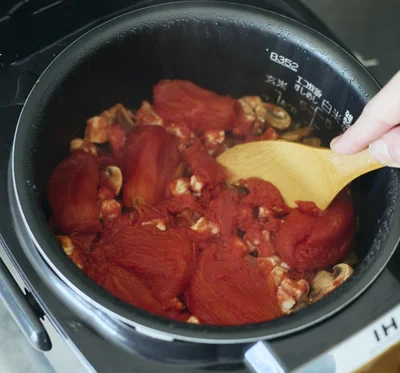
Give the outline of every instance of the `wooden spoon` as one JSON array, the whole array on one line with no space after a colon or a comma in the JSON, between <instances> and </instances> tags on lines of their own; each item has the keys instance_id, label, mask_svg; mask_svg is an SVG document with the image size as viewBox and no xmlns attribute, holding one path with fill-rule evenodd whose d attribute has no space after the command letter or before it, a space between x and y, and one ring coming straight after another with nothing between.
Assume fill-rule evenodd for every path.
<instances>
[{"instance_id":1,"label":"wooden spoon","mask_svg":"<svg viewBox=\"0 0 400 373\"><path fill-rule=\"evenodd\" d=\"M230 175L228 182L233 182L239 179L246 179L252 177L257 177L273 183L280 191L286 203L291 207L296 207L296 201L313 201L320 209L325 209L339 192L353 180L361 175L385 166L373 158L368 149L353 155L345 155L334 152L326 148L318 148L296 143L280 140L276 141L260 141L237 145L221 154L216 160L227 169Z\"/></svg>"}]
</instances>

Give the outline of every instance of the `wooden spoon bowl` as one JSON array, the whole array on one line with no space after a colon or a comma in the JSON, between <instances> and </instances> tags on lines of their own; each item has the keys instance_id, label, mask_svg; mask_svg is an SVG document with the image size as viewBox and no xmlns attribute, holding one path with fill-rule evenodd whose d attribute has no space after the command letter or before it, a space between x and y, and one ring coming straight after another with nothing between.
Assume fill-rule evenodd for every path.
<instances>
[{"instance_id":1,"label":"wooden spoon bowl","mask_svg":"<svg viewBox=\"0 0 400 373\"><path fill-rule=\"evenodd\" d=\"M347 155L336 153L327 148L319 148L281 140L275 141L260 141L237 145L221 154L216 160L227 169L230 175L228 182L255 177L261 178L274 184L280 191L286 203L291 207L296 207L296 201L313 201L320 209L325 209L340 191L353 180L361 175L385 166L373 159L368 149L353 155Z\"/></svg>"}]
</instances>

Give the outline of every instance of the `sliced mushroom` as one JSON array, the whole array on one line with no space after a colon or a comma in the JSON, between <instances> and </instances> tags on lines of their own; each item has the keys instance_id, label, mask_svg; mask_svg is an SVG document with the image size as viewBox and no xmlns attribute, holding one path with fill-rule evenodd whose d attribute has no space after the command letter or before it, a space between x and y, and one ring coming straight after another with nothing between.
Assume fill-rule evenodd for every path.
<instances>
[{"instance_id":1,"label":"sliced mushroom","mask_svg":"<svg viewBox=\"0 0 400 373\"><path fill-rule=\"evenodd\" d=\"M321 146L321 139L317 137L309 137L311 138L307 138L303 139L303 143L310 146L319 147Z\"/></svg>"},{"instance_id":2,"label":"sliced mushroom","mask_svg":"<svg viewBox=\"0 0 400 373\"><path fill-rule=\"evenodd\" d=\"M243 100L247 102L251 107L251 108L255 109L258 105L262 103L262 101L260 97L258 96L247 96L243 97Z\"/></svg>"},{"instance_id":3,"label":"sliced mushroom","mask_svg":"<svg viewBox=\"0 0 400 373\"><path fill-rule=\"evenodd\" d=\"M288 128L291 124L291 117L288 112L284 109L276 105L268 103L262 103L256 107L255 111L256 111L257 118L276 129L283 130Z\"/></svg>"},{"instance_id":4,"label":"sliced mushroom","mask_svg":"<svg viewBox=\"0 0 400 373\"><path fill-rule=\"evenodd\" d=\"M333 267L333 273L323 270L317 273L313 281L311 286L312 290L310 294L310 303L313 303L321 299L329 293L338 287L346 280L350 277L354 270L349 265L345 263L341 263Z\"/></svg>"},{"instance_id":5,"label":"sliced mushroom","mask_svg":"<svg viewBox=\"0 0 400 373\"><path fill-rule=\"evenodd\" d=\"M302 140L302 139L311 135L313 131L314 130L310 127L305 127L307 128L302 128L292 131L287 132L282 134L281 137L284 140L294 142L298 142Z\"/></svg>"},{"instance_id":6,"label":"sliced mushroom","mask_svg":"<svg viewBox=\"0 0 400 373\"><path fill-rule=\"evenodd\" d=\"M110 189L115 195L116 196L120 193L122 186L123 181L123 177L122 172L119 167L115 166L108 166L101 174L101 185L106 187Z\"/></svg>"}]
</instances>

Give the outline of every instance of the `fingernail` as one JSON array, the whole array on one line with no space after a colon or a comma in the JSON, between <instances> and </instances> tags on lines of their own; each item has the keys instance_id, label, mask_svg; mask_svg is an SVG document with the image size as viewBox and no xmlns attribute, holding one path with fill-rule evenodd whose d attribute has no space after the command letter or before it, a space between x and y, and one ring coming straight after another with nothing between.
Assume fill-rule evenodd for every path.
<instances>
[{"instance_id":1,"label":"fingernail","mask_svg":"<svg viewBox=\"0 0 400 373\"><path fill-rule=\"evenodd\" d=\"M382 139L378 139L369 145L369 149L374 158L383 164L392 167L400 167L400 164L394 160L392 156L388 145L386 141Z\"/></svg>"},{"instance_id":2,"label":"fingernail","mask_svg":"<svg viewBox=\"0 0 400 373\"><path fill-rule=\"evenodd\" d=\"M338 143L337 142L341 139L342 135L340 135L336 137L331 141L330 146L332 150L336 150L332 147L336 146L334 145Z\"/></svg>"}]
</instances>

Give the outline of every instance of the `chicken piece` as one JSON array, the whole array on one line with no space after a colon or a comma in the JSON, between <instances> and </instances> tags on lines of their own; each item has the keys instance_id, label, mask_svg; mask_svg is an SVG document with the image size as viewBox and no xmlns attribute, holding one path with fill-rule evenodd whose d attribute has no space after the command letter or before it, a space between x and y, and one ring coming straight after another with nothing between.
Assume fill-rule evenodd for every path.
<instances>
[{"instance_id":1,"label":"chicken piece","mask_svg":"<svg viewBox=\"0 0 400 373\"><path fill-rule=\"evenodd\" d=\"M107 142L108 138L107 131L109 124L106 118L102 116L96 116L89 119L86 126L84 139L88 142L101 144Z\"/></svg>"},{"instance_id":2,"label":"chicken piece","mask_svg":"<svg viewBox=\"0 0 400 373\"><path fill-rule=\"evenodd\" d=\"M151 104L147 101L143 101L141 108L136 112L136 120L138 125L151 125L164 126L164 121L154 110Z\"/></svg>"},{"instance_id":3,"label":"chicken piece","mask_svg":"<svg viewBox=\"0 0 400 373\"><path fill-rule=\"evenodd\" d=\"M188 178L184 178L182 177L173 180L169 182L168 186L170 191L173 196L186 195L190 194L189 188L190 186L190 182Z\"/></svg>"},{"instance_id":4,"label":"chicken piece","mask_svg":"<svg viewBox=\"0 0 400 373\"><path fill-rule=\"evenodd\" d=\"M258 219L263 220L268 219L275 216L275 212L271 209L266 207L260 206L258 209Z\"/></svg>"},{"instance_id":5,"label":"chicken piece","mask_svg":"<svg viewBox=\"0 0 400 373\"><path fill-rule=\"evenodd\" d=\"M197 317L192 315L192 317L191 315L187 321L187 323L192 324L201 324L198 318Z\"/></svg>"},{"instance_id":6,"label":"chicken piece","mask_svg":"<svg viewBox=\"0 0 400 373\"><path fill-rule=\"evenodd\" d=\"M152 226L162 231L164 231L168 228L166 228L166 223L165 219L161 218L157 218L149 221L143 222L140 224L143 226Z\"/></svg>"},{"instance_id":7,"label":"chicken piece","mask_svg":"<svg viewBox=\"0 0 400 373\"><path fill-rule=\"evenodd\" d=\"M195 224L191 226L191 229L200 233L209 233L210 236L214 235L218 235L220 233L220 229L219 225L215 223L204 217L201 217Z\"/></svg>"},{"instance_id":8,"label":"chicken piece","mask_svg":"<svg viewBox=\"0 0 400 373\"><path fill-rule=\"evenodd\" d=\"M250 104L243 98L238 100L238 101L241 106L241 113L240 113L238 125L233 129L233 134L237 136L245 136L251 132L251 128L252 129L256 119L256 116L254 111Z\"/></svg>"},{"instance_id":9,"label":"chicken piece","mask_svg":"<svg viewBox=\"0 0 400 373\"><path fill-rule=\"evenodd\" d=\"M288 270L278 265L272 269L271 274L274 279L276 287L278 287L286 277L288 273Z\"/></svg>"},{"instance_id":10,"label":"chicken piece","mask_svg":"<svg viewBox=\"0 0 400 373\"><path fill-rule=\"evenodd\" d=\"M308 294L309 290L309 287L307 282L303 279L296 281L293 280L287 277L282 280L280 284L280 288L282 289L288 294L294 298L296 302L297 302L304 297L303 296Z\"/></svg>"},{"instance_id":11,"label":"chicken piece","mask_svg":"<svg viewBox=\"0 0 400 373\"><path fill-rule=\"evenodd\" d=\"M268 257L272 256L276 252L274 243L271 240L270 232L262 229L261 225L256 222L249 228L248 228L244 237L245 240L250 252L255 255L259 257Z\"/></svg>"},{"instance_id":12,"label":"chicken piece","mask_svg":"<svg viewBox=\"0 0 400 373\"><path fill-rule=\"evenodd\" d=\"M79 138L75 138L77 139L73 139L70 143L70 153L80 150L91 154L95 156L97 156L97 149L95 145L89 142Z\"/></svg>"},{"instance_id":13,"label":"chicken piece","mask_svg":"<svg viewBox=\"0 0 400 373\"><path fill-rule=\"evenodd\" d=\"M283 289L280 287L278 287L276 295L277 296L277 300L283 314L287 314L294 307L296 303L296 300Z\"/></svg>"},{"instance_id":14,"label":"chicken piece","mask_svg":"<svg viewBox=\"0 0 400 373\"><path fill-rule=\"evenodd\" d=\"M128 109L123 105L121 103L117 103L117 104L108 109L101 114L102 117L106 118L108 125L116 124L123 128L125 132L129 132L135 125L135 116L132 111Z\"/></svg>"},{"instance_id":15,"label":"chicken piece","mask_svg":"<svg viewBox=\"0 0 400 373\"><path fill-rule=\"evenodd\" d=\"M196 136L195 135L189 128L186 124L182 124L169 123L165 125L165 128L169 134L175 137L177 141L179 150L181 151L185 150L188 146L192 144L193 140Z\"/></svg>"},{"instance_id":16,"label":"chicken piece","mask_svg":"<svg viewBox=\"0 0 400 373\"><path fill-rule=\"evenodd\" d=\"M274 281L278 303L281 309L282 313L287 314L293 312L293 309L300 303L304 302L307 297L309 290L309 284L303 279L296 281L289 276L289 269L286 263L282 262L280 256L269 256L271 257L257 258L257 264L267 273L271 275Z\"/></svg>"},{"instance_id":17,"label":"chicken piece","mask_svg":"<svg viewBox=\"0 0 400 373\"><path fill-rule=\"evenodd\" d=\"M192 175L190 178L190 188L193 192L198 193L200 193L204 187L206 182L207 181L204 181L200 180L198 176Z\"/></svg>"},{"instance_id":18,"label":"chicken piece","mask_svg":"<svg viewBox=\"0 0 400 373\"><path fill-rule=\"evenodd\" d=\"M123 104L118 103L112 107L102 113L87 120L84 139L89 142L102 144L109 140L109 136L108 129L112 124L121 126L127 133L133 128L135 124L134 119L134 114L129 110L122 105Z\"/></svg>"},{"instance_id":19,"label":"chicken piece","mask_svg":"<svg viewBox=\"0 0 400 373\"><path fill-rule=\"evenodd\" d=\"M273 256L260 258L257 258L257 261L260 266L270 273L274 268L280 265L281 261L280 257L276 255ZM279 285L280 281L278 284Z\"/></svg>"},{"instance_id":20,"label":"chicken piece","mask_svg":"<svg viewBox=\"0 0 400 373\"><path fill-rule=\"evenodd\" d=\"M109 222L115 220L118 216L122 215L122 209L120 203L114 199L107 199L109 200L105 200L101 201L100 208L100 215L99 217L101 220Z\"/></svg>"},{"instance_id":21,"label":"chicken piece","mask_svg":"<svg viewBox=\"0 0 400 373\"><path fill-rule=\"evenodd\" d=\"M107 187L101 186L99 189L97 196L97 199L99 203L100 203L105 200L110 200L114 199L115 195L115 193Z\"/></svg>"},{"instance_id":22,"label":"chicken piece","mask_svg":"<svg viewBox=\"0 0 400 373\"><path fill-rule=\"evenodd\" d=\"M223 143L225 139L225 131L221 130L209 130L204 132L204 136L206 143L206 145L218 145Z\"/></svg>"}]
</instances>

